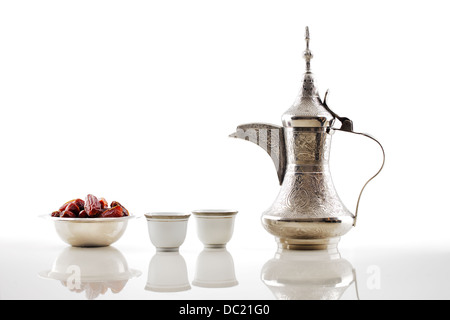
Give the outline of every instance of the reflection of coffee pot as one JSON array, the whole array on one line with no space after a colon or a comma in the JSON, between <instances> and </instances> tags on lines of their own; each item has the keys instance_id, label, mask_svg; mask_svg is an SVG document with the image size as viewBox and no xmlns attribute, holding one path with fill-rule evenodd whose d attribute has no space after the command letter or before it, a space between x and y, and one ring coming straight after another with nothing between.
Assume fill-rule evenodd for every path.
<instances>
[{"instance_id":1,"label":"reflection of coffee pot","mask_svg":"<svg viewBox=\"0 0 450 320\"><path fill-rule=\"evenodd\" d=\"M261 278L278 300L336 300L341 299L345 291L354 283L356 294L356 298L359 299L358 290L356 283L356 272L350 262L342 258L337 248L328 250L306 251L296 251L279 249L276 253L275 257L266 262L261 271Z\"/></svg>"},{"instance_id":2,"label":"reflection of coffee pot","mask_svg":"<svg viewBox=\"0 0 450 320\"><path fill-rule=\"evenodd\" d=\"M326 94L323 102L319 97L310 68L310 62L312 55L309 49L309 31L306 27L306 48L304 55L306 62L306 70L303 80L303 85L292 107L285 112L282 117L282 127L274 125L255 123L240 125L235 132L229 136L250 141L262 147L271 157L276 167L281 189L278 196L270 208L263 213L262 220L265 229L276 237L280 247L287 249L323 249L336 246L341 236L347 233L356 222L357 213L363 187L359 196L355 214L351 213L341 201L334 187L329 169L329 156L331 144L331 135L337 130L362 135L372 139L380 146L383 152L383 164L379 170L366 184L380 172L384 164L384 151L381 145L377 140L366 134L354 132L352 123L350 119L339 116L328 107L326 101ZM341 128L332 127L336 119L340 120Z\"/></svg>"}]
</instances>

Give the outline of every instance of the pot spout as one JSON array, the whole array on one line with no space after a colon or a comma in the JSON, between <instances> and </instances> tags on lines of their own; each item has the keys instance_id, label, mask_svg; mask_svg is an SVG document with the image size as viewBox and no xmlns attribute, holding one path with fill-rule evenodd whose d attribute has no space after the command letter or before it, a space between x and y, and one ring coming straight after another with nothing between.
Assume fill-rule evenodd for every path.
<instances>
[{"instance_id":1,"label":"pot spout","mask_svg":"<svg viewBox=\"0 0 450 320\"><path fill-rule=\"evenodd\" d=\"M234 133L230 134L229 137L237 138L255 143L266 151L266 152L271 158L275 166L280 184L283 182L286 169L286 155L284 135L283 127L270 124L258 123L250 123L248 124L239 125Z\"/></svg>"}]
</instances>

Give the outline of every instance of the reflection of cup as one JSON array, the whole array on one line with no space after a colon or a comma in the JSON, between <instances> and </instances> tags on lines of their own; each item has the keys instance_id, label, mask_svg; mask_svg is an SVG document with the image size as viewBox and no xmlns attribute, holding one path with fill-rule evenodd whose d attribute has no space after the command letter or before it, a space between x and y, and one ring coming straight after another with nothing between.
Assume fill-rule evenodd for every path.
<instances>
[{"instance_id":1,"label":"reflection of cup","mask_svg":"<svg viewBox=\"0 0 450 320\"><path fill-rule=\"evenodd\" d=\"M230 253L224 248L204 248L197 258L195 277L192 284L199 287L216 288L232 287L238 284L235 274L234 262Z\"/></svg>"},{"instance_id":2,"label":"reflection of cup","mask_svg":"<svg viewBox=\"0 0 450 320\"><path fill-rule=\"evenodd\" d=\"M173 252L157 251L149 263L147 284L146 285L145 290L160 292L172 292L185 291L191 288L189 283L186 264L182 255L177 251Z\"/></svg>"},{"instance_id":3,"label":"reflection of cup","mask_svg":"<svg viewBox=\"0 0 450 320\"><path fill-rule=\"evenodd\" d=\"M268 261L262 268L261 275L262 280L270 289L277 299L292 300L336 300L340 299L344 292L355 280L355 272L351 264L346 260L341 257L337 249L328 250L308 251L287 250L279 249L274 258Z\"/></svg>"},{"instance_id":4,"label":"reflection of cup","mask_svg":"<svg viewBox=\"0 0 450 320\"><path fill-rule=\"evenodd\" d=\"M114 293L120 292L126 284L128 280L141 274L139 271L130 269L129 268L126 260L119 250L111 246L106 247L89 248L73 247L68 247L60 253L54 262L50 271L44 271L39 273L40 277L51 279L58 280L71 291L80 292L84 291L88 299L95 299L101 294L105 294L109 288Z\"/></svg>"}]
</instances>

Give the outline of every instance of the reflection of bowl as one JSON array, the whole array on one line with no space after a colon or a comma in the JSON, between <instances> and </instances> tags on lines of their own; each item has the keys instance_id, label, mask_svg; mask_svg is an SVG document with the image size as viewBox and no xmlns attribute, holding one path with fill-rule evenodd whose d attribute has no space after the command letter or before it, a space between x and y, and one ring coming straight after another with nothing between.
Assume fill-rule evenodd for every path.
<instances>
[{"instance_id":1,"label":"reflection of bowl","mask_svg":"<svg viewBox=\"0 0 450 320\"><path fill-rule=\"evenodd\" d=\"M274 258L268 261L263 267L261 273L261 277L263 281L271 290L277 299L302 300L336 300L340 298L344 292L355 280L354 270L351 264L346 260L341 257L337 249L329 250L307 251L287 250L279 249Z\"/></svg>"},{"instance_id":2,"label":"reflection of bowl","mask_svg":"<svg viewBox=\"0 0 450 320\"><path fill-rule=\"evenodd\" d=\"M114 293L120 292L126 284L128 280L141 274L139 271L130 269L129 268L126 260L119 250L113 247L88 248L69 247L62 251L55 260L52 266L51 270L40 272L39 275L44 278L58 280L71 291L80 292L85 291L87 297L90 299L96 298L99 294L103 294L109 289Z\"/></svg>"},{"instance_id":3,"label":"reflection of bowl","mask_svg":"<svg viewBox=\"0 0 450 320\"><path fill-rule=\"evenodd\" d=\"M239 282L236 280L234 262L232 256L225 248L204 248L197 258L195 277L192 284L199 287L214 288L222 288L236 286Z\"/></svg>"},{"instance_id":4,"label":"reflection of bowl","mask_svg":"<svg viewBox=\"0 0 450 320\"><path fill-rule=\"evenodd\" d=\"M188 220L191 214L168 212L159 212L157 213L149 213L145 214L147 221L149 236L152 243L158 251L178 251L180 246L182 245L186 237Z\"/></svg>"},{"instance_id":5,"label":"reflection of bowl","mask_svg":"<svg viewBox=\"0 0 450 320\"><path fill-rule=\"evenodd\" d=\"M60 238L65 242L76 247L96 247L107 246L117 241L124 233L127 227L128 220L134 218L134 216L125 216L127 217L109 218L71 218L49 217L54 223L56 231Z\"/></svg>"},{"instance_id":6,"label":"reflection of bowl","mask_svg":"<svg viewBox=\"0 0 450 320\"><path fill-rule=\"evenodd\" d=\"M178 251L174 252L164 252L158 251L152 258L149 264L148 273L148 278L145 290L160 292L172 292L185 291L191 289L188 279L187 269L185 261Z\"/></svg>"},{"instance_id":7,"label":"reflection of bowl","mask_svg":"<svg viewBox=\"0 0 450 320\"><path fill-rule=\"evenodd\" d=\"M232 237L234 229L234 223L237 211L233 210L219 210L213 209L211 210L195 210L192 212L196 218L197 226L197 232L199 240L207 247L214 247L216 248L225 247Z\"/></svg>"}]
</instances>

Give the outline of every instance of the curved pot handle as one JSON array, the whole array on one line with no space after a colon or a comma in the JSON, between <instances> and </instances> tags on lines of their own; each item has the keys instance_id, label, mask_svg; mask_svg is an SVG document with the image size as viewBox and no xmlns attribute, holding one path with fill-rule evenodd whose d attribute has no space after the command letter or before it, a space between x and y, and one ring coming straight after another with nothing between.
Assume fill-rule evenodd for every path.
<instances>
[{"instance_id":1,"label":"curved pot handle","mask_svg":"<svg viewBox=\"0 0 450 320\"><path fill-rule=\"evenodd\" d=\"M384 166L385 162L385 154L384 149L380 142L369 134L362 133L353 131L353 123L350 119L345 117L341 117L334 112L328 107L327 102L327 98L330 90L327 90L324 97L323 106L336 118L341 122L341 126L339 129L333 128L333 130L342 131L364 136L371 139L377 143L380 147L382 151L383 157L382 165L375 175L370 178L364 185L360 192L357 202L353 226L357 225L356 224L357 217L359 206L360 200L363 192L368 183L376 177L380 173Z\"/></svg>"},{"instance_id":2,"label":"curved pot handle","mask_svg":"<svg viewBox=\"0 0 450 320\"><path fill-rule=\"evenodd\" d=\"M356 224L357 218L360 200L363 192L368 183L376 177L382 170L384 166L385 162L385 152L383 147L379 141L370 135L368 134L351 131L340 129L332 129L334 130L352 133L355 134L364 136L371 139L377 143L381 149L383 155L383 159L382 164L378 171L377 170L376 174L371 177L363 186L358 197L355 213L354 216L355 214L353 225L354 227Z\"/></svg>"}]
</instances>

